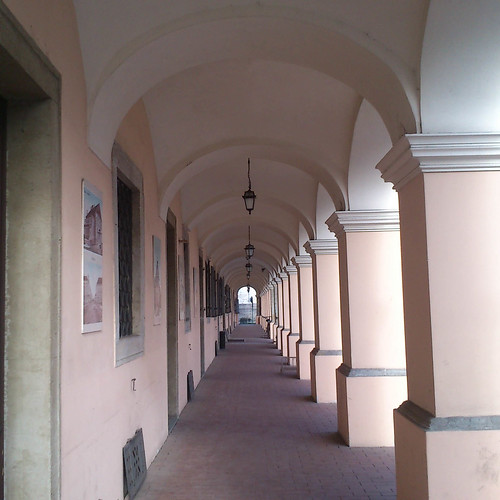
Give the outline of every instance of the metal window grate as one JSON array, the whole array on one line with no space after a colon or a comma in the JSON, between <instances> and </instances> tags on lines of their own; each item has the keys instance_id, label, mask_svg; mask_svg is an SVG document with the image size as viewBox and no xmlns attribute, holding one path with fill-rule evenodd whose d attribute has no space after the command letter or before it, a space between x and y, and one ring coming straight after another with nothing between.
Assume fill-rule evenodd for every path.
<instances>
[{"instance_id":1,"label":"metal window grate","mask_svg":"<svg viewBox=\"0 0 500 500\"><path fill-rule=\"evenodd\" d=\"M124 337L132 335L132 316L133 294L132 290L133 262L133 236L132 229L133 225L132 216L132 190L122 181L118 177L117 182L118 214L118 238L119 270L119 322L120 328L119 333L120 337Z\"/></svg>"},{"instance_id":2,"label":"metal window grate","mask_svg":"<svg viewBox=\"0 0 500 500\"><path fill-rule=\"evenodd\" d=\"M133 438L127 442L123 449L124 473L124 497L128 494L130 500L134 500L133 499L140 489L146 477L147 472L143 437L142 428L137 430Z\"/></svg>"}]
</instances>

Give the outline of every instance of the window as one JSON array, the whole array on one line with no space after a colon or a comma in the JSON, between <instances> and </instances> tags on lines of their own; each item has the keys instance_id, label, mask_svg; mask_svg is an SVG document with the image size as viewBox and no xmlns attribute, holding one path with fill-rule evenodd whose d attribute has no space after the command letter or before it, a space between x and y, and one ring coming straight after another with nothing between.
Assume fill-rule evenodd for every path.
<instances>
[{"instance_id":1,"label":"window","mask_svg":"<svg viewBox=\"0 0 500 500\"><path fill-rule=\"evenodd\" d=\"M190 264L189 245L188 234L186 230L184 230L183 244L184 266L183 272L184 274L184 297L183 297L185 306L184 310L185 316L185 331L187 332L191 331L191 288L190 283L191 281Z\"/></svg>"},{"instance_id":2,"label":"window","mask_svg":"<svg viewBox=\"0 0 500 500\"><path fill-rule=\"evenodd\" d=\"M116 349L116 365L118 366L141 356L144 350L144 244L143 203L143 187L142 174L118 144L115 143L112 153L112 169L114 193L114 211L116 232L115 239L115 313L117 318L115 335Z\"/></svg>"}]
</instances>

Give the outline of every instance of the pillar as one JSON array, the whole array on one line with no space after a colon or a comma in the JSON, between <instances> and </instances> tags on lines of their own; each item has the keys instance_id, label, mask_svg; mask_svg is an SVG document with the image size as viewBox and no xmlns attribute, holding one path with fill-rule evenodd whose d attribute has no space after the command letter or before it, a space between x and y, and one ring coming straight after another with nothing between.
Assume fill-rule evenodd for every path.
<instances>
[{"instance_id":1,"label":"pillar","mask_svg":"<svg viewBox=\"0 0 500 500\"><path fill-rule=\"evenodd\" d=\"M290 265L285 268L289 278L289 292L290 314L290 331L287 337L287 347L289 356L296 356L296 344L300 337L299 291L298 284L298 274L297 267L293 265Z\"/></svg>"},{"instance_id":2,"label":"pillar","mask_svg":"<svg viewBox=\"0 0 500 500\"><path fill-rule=\"evenodd\" d=\"M455 134L451 135L409 135L401 139L379 164L384 180L392 182L399 193L408 381L408 399L394 413L398 498L500 498L499 468L500 464L500 316L498 311L500 289L500 134Z\"/></svg>"},{"instance_id":3,"label":"pillar","mask_svg":"<svg viewBox=\"0 0 500 500\"><path fill-rule=\"evenodd\" d=\"M285 271L279 274L282 281L283 310L283 322L282 320L283 327L281 331L281 352L283 356L288 356L288 349L287 338L290 331L290 312L289 289L288 275Z\"/></svg>"},{"instance_id":4,"label":"pillar","mask_svg":"<svg viewBox=\"0 0 500 500\"><path fill-rule=\"evenodd\" d=\"M314 307L314 320L315 346L311 353L311 390L313 399L320 403L332 403L337 401L336 378L336 369L342 364L342 342L341 331L339 274L338 259L338 243L336 239L324 240L311 240L306 243L305 248L312 258Z\"/></svg>"},{"instance_id":5,"label":"pillar","mask_svg":"<svg viewBox=\"0 0 500 500\"><path fill-rule=\"evenodd\" d=\"M272 312L271 323L271 335L273 342L276 342L276 331L278 324L277 296L277 284L273 277L270 283L271 289L271 308Z\"/></svg>"},{"instance_id":6,"label":"pillar","mask_svg":"<svg viewBox=\"0 0 500 500\"><path fill-rule=\"evenodd\" d=\"M337 236L339 247L339 267L341 306L343 362L337 370L338 431L349 446L391 446L394 442L392 411L406 399L406 380L405 371L400 242L398 213L394 211L361 211L335 212L327 221L328 226Z\"/></svg>"},{"instance_id":7,"label":"pillar","mask_svg":"<svg viewBox=\"0 0 500 500\"><path fill-rule=\"evenodd\" d=\"M298 277L300 313L300 337L296 344L297 362L297 372L299 379L306 380L310 380L311 376L310 358L310 354L314 347L314 316L313 293L312 266L312 258L308 255L293 257L292 261L298 269Z\"/></svg>"},{"instance_id":8,"label":"pillar","mask_svg":"<svg viewBox=\"0 0 500 500\"><path fill-rule=\"evenodd\" d=\"M277 318L276 335L276 345L277 349L281 352L282 348L282 341L283 319L283 283L281 277L278 275L274 278L277 285L277 308L278 314Z\"/></svg>"}]
</instances>

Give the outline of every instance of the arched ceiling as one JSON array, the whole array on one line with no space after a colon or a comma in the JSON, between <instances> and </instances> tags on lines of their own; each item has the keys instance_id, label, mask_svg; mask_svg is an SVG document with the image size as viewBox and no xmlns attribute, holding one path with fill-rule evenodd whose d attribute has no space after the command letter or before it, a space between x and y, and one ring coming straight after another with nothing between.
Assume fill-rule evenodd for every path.
<instances>
[{"instance_id":1,"label":"arched ceiling","mask_svg":"<svg viewBox=\"0 0 500 500\"><path fill-rule=\"evenodd\" d=\"M104 162L109 165L111 148L120 123L133 104L142 98L148 115L156 163L162 218L175 197L180 194L183 220L191 230L196 230L205 252L234 289L247 285L243 247L248 243L248 224L252 226L252 242L256 248L250 284L258 291L266 284L269 272L276 271L292 252L299 252L299 227L303 227L308 237L315 238L318 185L323 187L336 209L348 209L349 159L354 128L362 100L367 100L379 114L393 143L405 132L416 132L419 125L419 66L428 2L424 0L288 0L285 6L276 0L187 0L168 2L161 0L108 0L101 2L74 0L80 34L88 97L89 145ZM251 158L252 187L257 195L256 210L249 216L244 209L241 195L247 188L247 157Z\"/></svg>"}]
</instances>

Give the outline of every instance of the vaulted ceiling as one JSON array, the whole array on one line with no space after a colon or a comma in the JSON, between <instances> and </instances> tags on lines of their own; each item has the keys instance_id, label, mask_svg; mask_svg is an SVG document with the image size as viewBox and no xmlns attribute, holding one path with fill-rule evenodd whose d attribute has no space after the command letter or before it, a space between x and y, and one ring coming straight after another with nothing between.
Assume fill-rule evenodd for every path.
<instances>
[{"instance_id":1,"label":"vaulted ceiling","mask_svg":"<svg viewBox=\"0 0 500 500\"><path fill-rule=\"evenodd\" d=\"M290 0L283 2L276 0L180 0L168 2L161 0L115 0L99 1L74 0L78 21L88 95L89 145L106 164L110 163L111 147L121 121L133 104L142 98L149 118L155 156L163 218L174 197L180 194L184 221L190 229L197 229L202 246L233 288L246 285L244 247L248 241L248 225L256 248L251 283L258 291L267 281L268 272L276 270L295 253L304 253L303 240L322 236L324 220L318 220L318 202L329 207L319 212L349 209L352 205L350 192L364 198L354 180L364 176L352 173L353 148L360 148L355 136L364 102L375 112L389 144L406 132L417 132L419 121L419 66L428 1L415 0ZM247 186L247 158L251 158L252 187L257 195L256 210L249 216L240 197ZM383 182L372 175L360 184Z\"/></svg>"}]
</instances>

